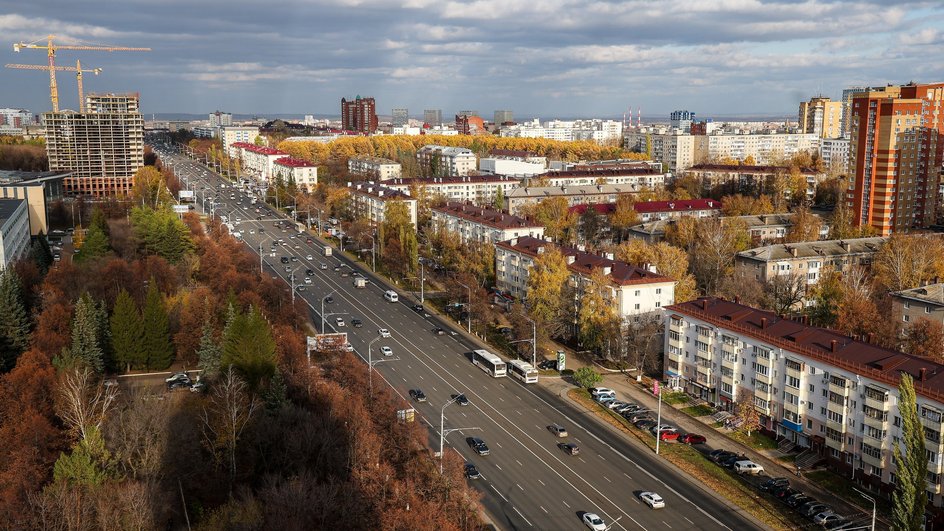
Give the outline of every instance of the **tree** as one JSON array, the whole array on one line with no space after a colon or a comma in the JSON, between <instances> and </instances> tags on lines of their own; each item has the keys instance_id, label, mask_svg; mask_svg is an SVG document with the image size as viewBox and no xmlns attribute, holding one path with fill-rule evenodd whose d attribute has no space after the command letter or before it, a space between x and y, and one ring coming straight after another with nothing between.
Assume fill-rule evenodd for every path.
<instances>
[{"instance_id":1,"label":"tree","mask_svg":"<svg viewBox=\"0 0 944 531\"><path fill-rule=\"evenodd\" d=\"M29 347L29 323L19 277L11 266L0 272L0 373L6 373L14 368L17 358Z\"/></svg>"},{"instance_id":2,"label":"tree","mask_svg":"<svg viewBox=\"0 0 944 531\"><path fill-rule=\"evenodd\" d=\"M112 351L116 367L120 370L130 371L132 367L138 368L146 366L146 358L142 350L142 343L144 336L144 326L140 312L132 297L125 289L121 289L116 300L113 310L110 323L112 347Z\"/></svg>"},{"instance_id":3,"label":"tree","mask_svg":"<svg viewBox=\"0 0 944 531\"><path fill-rule=\"evenodd\" d=\"M615 211L610 217L610 223L613 229L616 233L616 240L621 241L625 238L630 228L631 227L640 223L640 218L634 207L634 199L631 194L618 195L616 202Z\"/></svg>"},{"instance_id":4,"label":"tree","mask_svg":"<svg viewBox=\"0 0 944 531\"><path fill-rule=\"evenodd\" d=\"M117 394L116 386L105 386L97 375L88 366L78 366L66 370L61 379L57 392L58 414L71 434L78 439L86 439L93 430L101 430L102 426L109 414Z\"/></svg>"},{"instance_id":5,"label":"tree","mask_svg":"<svg viewBox=\"0 0 944 531\"><path fill-rule=\"evenodd\" d=\"M219 464L224 465L229 469L230 490L235 482L237 470L236 452L244 431L252 419L258 404L256 398L250 394L247 384L234 370L234 366L227 366L222 377L214 386L207 407L203 408L202 419L204 442Z\"/></svg>"},{"instance_id":6,"label":"tree","mask_svg":"<svg viewBox=\"0 0 944 531\"><path fill-rule=\"evenodd\" d=\"M502 187L498 187L494 198L493 205L495 209L500 210L504 210L506 205L505 204L505 199L504 192Z\"/></svg>"},{"instance_id":7,"label":"tree","mask_svg":"<svg viewBox=\"0 0 944 531\"><path fill-rule=\"evenodd\" d=\"M927 452L924 441L925 429L921 422L916 401L916 395L912 376L903 370L900 383L898 405L901 422L901 444L893 444L893 455L896 468L897 483L893 496L892 529L896 531L913 531L922 529L926 503Z\"/></svg>"},{"instance_id":8,"label":"tree","mask_svg":"<svg viewBox=\"0 0 944 531\"><path fill-rule=\"evenodd\" d=\"M579 387L588 388L593 387L602 381L602 376L595 370L591 367L585 366L574 371L573 377L574 381Z\"/></svg>"},{"instance_id":9,"label":"tree","mask_svg":"<svg viewBox=\"0 0 944 531\"><path fill-rule=\"evenodd\" d=\"M585 244L592 248L598 246L603 237L606 228L606 218L597 211L592 204L587 204L585 210L579 217L578 225L580 234Z\"/></svg>"},{"instance_id":10,"label":"tree","mask_svg":"<svg viewBox=\"0 0 944 531\"><path fill-rule=\"evenodd\" d=\"M575 213L570 211L567 199L563 197L546 198L539 202L535 208L534 217L536 221L545 227L545 235L554 240L565 244L573 242L577 223L577 217Z\"/></svg>"},{"instance_id":11,"label":"tree","mask_svg":"<svg viewBox=\"0 0 944 531\"><path fill-rule=\"evenodd\" d=\"M657 369L660 358L659 355L663 349L664 324L660 315L656 313L652 313L639 316L627 324L625 337L627 352L627 363L636 370L636 375L643 375L647 370Z\"/></svg>"},{"instance_id":12,"label":"tree","mask_svg":"<svg viewBox=\"0 0 944 531\"><path fill-rule=\"evenodd\" d=\"M544 251L535 258L529 272L527 287L528 314L538 323L538 329L546 332L549 337L560 335L565 328L560 326L561 321L561 314L565 312L564 289L570 275L565 258L556 246L549 244L544 247Z\"/></svg>"},{"instance_id":13,"label":"tree","mask_svg":"<svg viewBox=\"0 0 944 531\"><path fill-rule=\"evenodd\" d=\"M46 273L53 262L53 258L51 250L45 235L41 232L32 240L30 253L33 260L42 274Z\"/></svg>"},{"instance_id":14,"label":"tree","mask_svg":"<svg viewBox=\"0 0 944 531\"><path fill-rule=\"evenodd\" d=\"M717 288L721 279L730 275L733 268L735 254L747 248L748 233L743 222L739 220L726 222L712 218L704 218L697 222L696 238L692 248L690 261L693 265L692 269L700 287L708 294L713 294Z\"/></svg>"},{"instance_id":15,"label":"tree","mask_svg":"<svg viewBox=\"0 0 944 531\"><path fill-rule=\"evenodd\" d=\"M795 209L793 217L790 226L785 237L785 243L817 241L819 236L822 225L822 220L816 215L811 212L806 206Z\"/></svg>"},{"instance_id":16,"label":"tree","mask_svg":"<svg viewBox=\"0 0 944 531\"><path fill-rule=\"evenodd\" d=\"M921 318L912 323L905 331L905 335L902 347L903 351L914 355L923 357L939 363L944 362L944 325L939 321Z\"/></svg>"},{"instance_id":17,"label":"tree","mask_svg":"<svg viewBox=\"0 0 944 531\"><path fill-rule=\"evenodd\" d=\"M173 200L164 178L160 171L152 166L143 166L136 171L134 178L134 184L131 193L132 199L134 203L156 209L163 204L170 204Z\"/></svg>"},{"instance_id":18,"label":"tree","mask_svg":"<svg viewBox=\"0 0 944 531\"><path fill-rule=\"evenodd\" d=\"M900 291L927 284L935 278L944 277L944 241L940 236L927 234L917 235L893 234L876 254L873 263L873 269L877 281L889 291Z\"/></svg>"},{"instance_id":19,"label":"tree","mask_svg":"<svg viewBox=\"0 0 944 531\"><path fill-rule=\"evenodd\" d=\"M88 430L88 435L76 443L69 454L63 453L55 463L53 475L55 481L79 486L94 487L100 486L112 476L113 461L99 430L93 427Z\"/></svg>"},{"instance_id":20,"label":"tree","mask_svg":"<svg viewBox=\"0 0 944 531\"><path fill-rule=\"evenodd\" d=\"M580 305L578 314L579 334L579 339L582 345L591 350L602 350L608 340L619 335L619 321L613 301L613 296L610 279L599 268L592 271L589 279L584 278L582 282L582 292L579 297ZM618 352L618 343L611 346Z\"/></svg>"},{"instance_id":21,"label":"tree","mask_svg":"<svg viewBox=\"0 0 944 531\"><path fill-rule=\"evenodd\" d=\"M88 262L104 256L110 252L110 246L107 235L99 228L95 226L92 226L87 229L84 240L79 253L75 257L77 262Z\"/></svg>"},{"instance_id":22,"label":"tree","mask_svg":"<svg viewBox=\"0 0 944 531\"><path fill-rule=\"evenodd\" d=\"M667 225L665 233L665 241L670 244L690 252L694 245L697 237L697 232L699 224L698 219L693 216L684 216Z\"/></svg>"},{"instance_id":23,"label":"tree","mask_svg":"<svg viewBox=\"0 0 944 531\"><path fill-rule=\"evenodd\" d=\"M164 370L174 362L174 351L169 332L169 320L160 291L157 286L157 282L152 277L148 284L148 289L145 300L145 305L142 313L143 333L141 344L142 359L148 369Z\"/></svg>"},{"instance_id":24,"label":"tree","mask_svg":"<svg viewBox=\"0 0 944 531\"><path fill-rule=\"evenodd\" d=\"M805 275L796 272L792 272L787 274L776 275L769 279L765 286L765 291L769 300L769 304L772 310L778 314L785 314L792 313L803 300L807 289L807 283Z\"/></svg>"},{"instance_id":25,"label":"tree","mask_svg":"<svg viewBox=\"0 0 944 531\"><path fill-rule=\"evenodd\" d=\"M845 200L842 198L836 204L834 209L828 236L829 239L845 239L858 237L858 230L853 227L853 222L852 213Z\"/></svg>"},{"instance_id":26,"label":"tree","mask_svg":"<svg viewBox=\"0 0 944 531\"><path fill-rule=\"evenodd\" d=\"M271 378L275 371L275 356L276 344L272 337L270 328L264 317L257 308L253 307L246 313L238 314L230 326L224 339L221 361L221 368L227 370L231 367L235 369L240 378L254 391L260 388L263 382Z\"/></svg>"},{"instance_id":27,"label":"tree","mask_svg":"<svg viewBox=\"0 0 944 531\"><path fill-rule=\"evenodd\" d=\"M86 291L75 304L72 326L72 343L66 357L66 363L78 361L97 373L102 373L106 365L104 348L107 343L106 323L107 315L98 303L97 304Z\"/></svg>"},{"instance_id":28,"label":"tree","mask_svg":"<svg viewBox=\"0 0 944 531\"><path fill-rule=\"evenodd\" d=\"M831 267L821 269L819 280L809 288L808 299L812 302L807 311L813 325L830 328L834 326L837 318L839 309L845 292L841 274Z\"/></svg>"},{"instance_id":29,"label":"tree","mask_svg":"<svg viewBox=\"0 0 944 531\"><path fill-rule=\"evenodd\" d=\"M754 394L748 389L743 387L739 389L734 407L735 409L734 414L739 423L738 430L742 431L749 437L760 425L760 418L754 403Z\"/></svg>"},{"instance_id":30,"label":"tree","mask_svg":"<svg viewBox=\"0 0 944 531\"><path fill-rule=\"evenodd\" d=\"M190 230L174 213L166 209L157 210L143 207L135 207L132 211L130 216L132 228L140 250L147 254L155 254L175 264L194 249Z\"/></svg>"},{"instance_id":31,"label":"tree","mask_svg":"<svg viewBox=\"0 0 944 531\"><path fill-rule=\"evenodd\" d=\"M199 367L202 371L203 376L207 378L214 378L219 374L221 359L221 349L213 333L213 328L209 320L203 325L203 330L198 351Z\"/></svg>"}]
</instances>

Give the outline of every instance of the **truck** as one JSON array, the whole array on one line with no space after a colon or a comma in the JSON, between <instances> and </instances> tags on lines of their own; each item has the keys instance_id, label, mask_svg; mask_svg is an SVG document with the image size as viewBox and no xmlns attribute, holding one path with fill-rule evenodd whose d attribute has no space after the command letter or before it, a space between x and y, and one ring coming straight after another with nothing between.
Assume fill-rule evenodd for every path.
<instances>
[{"instance_id":1,"label":"truck","mask_svg":"<svg viewBox=\"0 0 944 531\"><path fill-rule=\"evenodd\" d=\"M366 278L358 276L353 279L353 284L355 288L366 288L367 283Z\"/></svg>"},{"instance_id":2,"label":"truck","mask_svg":"<svg viewBox=\"0 0 944 531\"><path fill-rule=\"evenodd\" d=\"M328 257L332 256L332 248L327 246L324 249L323 254L324 252L324 256Z\"/></svg>"}]
</instances>

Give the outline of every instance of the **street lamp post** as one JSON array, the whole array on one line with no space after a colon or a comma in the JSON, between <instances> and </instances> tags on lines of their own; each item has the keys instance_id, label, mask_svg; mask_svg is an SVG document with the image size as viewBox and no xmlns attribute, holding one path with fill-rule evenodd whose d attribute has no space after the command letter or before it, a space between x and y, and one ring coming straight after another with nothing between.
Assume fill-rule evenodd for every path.
<instances>
[{"instance_id":1,"label":"street lamp post","mask_svg":"<svg viewBox=\"0 0 944 531\"><path fill-rule=\"evenodd\" d=\"M291 299L294 306L295 300L295 272L300 268L296 268L291 272L290 276L291 282Z\"/></svg>"},{"instance_id":2,"label":"street lamp post","mask_svg":"<svg viewBox=\"0 0 944 531\"><path fill-rule=\"evenodd\" d=\"M376 238L375 234L371 233L372 245L372 271L376 273Z\"/></svg>"},{"instance_id":3,"label":"street lamp post","mask_svg":"<svg viewBox=\"0 0 944 531\"><path fill-rule=\"evenodd\" d=\"M536 325L535 321L530 318L526 317L526 318L532 325L532 337L531 341L532 345L532 367L536 369L537 368L536 361Z\"/></svg>"},{"instance_id":4,"label":"street lamp post","mask_svg":"<svg viewBox=\"0 0 944 531\"><path fill-rule=\"evenodd\" d=\"M333 290L332 292L325 296L321 300L321 332L325 334L325 315L324 306L326 299L335 293Z\"/></svg>"},{"instance_id":5,"label":"street lamp post","mask_svg":"<svg viewBox=\"0 0 944 531\"><path fill-rule=\"evenodd\" d=\"M871 531L875 531L876 517L876 499L871 496L866 494L859 489L853 488L858 494L873 504L872 518L871 525Z\"/></svg>"},{"instance_id":6,"label":"street lamp post","mask_svg":"<svg viewBox=\"0 0 944 531\"><path fill-rule=\"evenodd\" d=\"M369 397L373 398L372 397L372 378L373 366L374 364L372 358L373 344L383 337L378 333L377 337L370 341L368 345L368 359L369 393Z\"/></svg>"},{"instance_id":7,"label":"street lamp post","mask_svg":"<svg viewBox=\"0 0 944 531\"><path fill-rule=\"evenodd\" d=\"M444 473L443 472L443 457L444 459L443 451L445 434L444 429L444 412L447 407L456 401L459 395L456 395L443 405L441 409L440 437L439 451L440 467L440 474Z\"/></svg>"},{"instance_id":8,"label":"street lamp post","mask_svg":"<svg viewBox=\"0 0 944 531\"><path fill-rule=\"evenodd\" d=\"M419 261L421 268L420 286L421 296L420 302L423 304L425 303L425 291L424 293L425 285L425 261L421 259Z\"/></svg>"}]
</instances>

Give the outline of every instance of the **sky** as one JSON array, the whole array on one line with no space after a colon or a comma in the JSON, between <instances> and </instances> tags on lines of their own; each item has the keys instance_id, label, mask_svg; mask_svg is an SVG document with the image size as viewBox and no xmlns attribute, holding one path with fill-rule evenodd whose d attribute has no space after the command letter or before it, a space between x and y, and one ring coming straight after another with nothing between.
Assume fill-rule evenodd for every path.
<instances>
[{"instance_id":1,"label":"sky","mask_svg":"<svg viewBox=\"0 0 944 531\"><path fill-rule=\"evenodd\" d=\"M242 114L339 114L341 97L374 96L381 116L395 107L408 107L411 117L422 117L423 109L442 109L444 118L460 110L476 110L489 120L496 109L511 109L515 118L621 117L628 109L642 109L643 116L667 116L672 110L687 109L700 116L795 115L799 102L819 94L837 98L846 86L944 81L944 5L943 1L853 0L399 0L281 0L276 2L231 0L0 1L0 59L4 63L45 64L45 50L12 51L12 42L42 42L47 34L57 35L55 43L150 47L150 52L57 51L57 64L104 68L100 76L85 75L86 92L140 92L143 113L207 113L217 110ZM42 113L51 109L46 72L4 69L0 73L0 107L19 107ZM74 73L58 73L61 108L77 108L77 93Z\"/></svg>"}]
</instances>

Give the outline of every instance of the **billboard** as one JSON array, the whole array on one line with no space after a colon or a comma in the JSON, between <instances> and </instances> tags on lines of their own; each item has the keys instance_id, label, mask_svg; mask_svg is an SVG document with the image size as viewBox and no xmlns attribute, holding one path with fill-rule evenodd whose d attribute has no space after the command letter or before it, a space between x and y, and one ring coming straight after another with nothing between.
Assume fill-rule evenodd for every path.
<instances>
[{"instance_id":1,"label":"billboard","mask_svg":"<svg viewBox=\"0 0 944 531\"><path fill-rule=\"evenodd\" d=\"M178 193L178 197L180 201L193 202L195 201L195 192L188 190L180 190Z\"/></svg>"},{"instance_id":2,"label":"billboard","mask_svg":"<svg viewBox=\"0 0 944 531\"><path fill-rule=\"evenodd\" d=\"M190 210L188 205L173 205L173 212L176 213L181 214L186 213Z\"/></svg>"},{"instance_id":3,"label":"billboard","mask_svg":"<svg viewBox=\"0 0 944 531\"><path fill-rule=\"evenodd\" d=\"M325 334L317 334L314 338L314 346L313 350L321 352L338 352L345 349L348 342L346 333L329 333Z\"/></svg>"}]
</instances>

